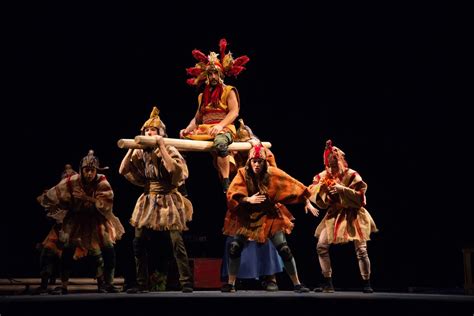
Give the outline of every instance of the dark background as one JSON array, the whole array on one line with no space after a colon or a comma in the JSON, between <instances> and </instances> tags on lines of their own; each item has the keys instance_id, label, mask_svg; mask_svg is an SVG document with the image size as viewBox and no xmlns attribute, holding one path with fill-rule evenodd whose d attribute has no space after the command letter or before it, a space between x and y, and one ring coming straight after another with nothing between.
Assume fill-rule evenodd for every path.
<instances>
[{"instance_id":1,"label":"dark background","mask_svg":"<svg viewBox=\"0 0 474 316\"><path fill-rule=\"evenodd\" d=\"M225 83L237 85L241 100L240 115L261 139L272 143L279 167L307 185L323 167L322 154L327 138L345 151L350 167L358 171L368 184L367 205L380 230L369 244L374 288L406 290L410 287L459 288L463 285L462 247L474 244L468 182L471 177L467 107L473 104L465 97L468 84L466 21L461 18L462 8L449 8L442 4L417 5L381 4L335 4L328 6L313 4L262 4L261 10L240 2L228 8L220 4L166 5L44 4L14 8L15 17L8 22L7 68L10 72L6 91L8 111L2 116L5 131L3 199L1 277L39 276L39 256L34 246L44 238L50 226L35 198L42 190L57 184L65 163L72 163L76 170L80 160L92 147L103 164L112 167L106 174L115 192L115 212L127 229L124 239L117 244L118 260L117 275L124 275L132 265L131 243L134 233L128 223L134 204L141 191L118 174L118 168L125 151L115 146L118 139L135 137L154 105L158 106L170 137L177 137L195 113L197 90L186 85L186 68L195 65L190 51L196 48L207 54L211 50L218 52L219 39L225 37L234 56L249 55L250 61L238 79L227 78ZM195 209L194 219L185 235L191 257L221 257L224 240L221 231L225 210L225 201L209 153L186 154L190 172L188 190ZM288 237L303 281L312 287L318 283L320 271L315 248L314 230L320 219L304 214L302 204L289 207L296 218L294 232ZM357 287L359 274L352 244L331 248L336 287Z\"/></svg>"}]
</instances>

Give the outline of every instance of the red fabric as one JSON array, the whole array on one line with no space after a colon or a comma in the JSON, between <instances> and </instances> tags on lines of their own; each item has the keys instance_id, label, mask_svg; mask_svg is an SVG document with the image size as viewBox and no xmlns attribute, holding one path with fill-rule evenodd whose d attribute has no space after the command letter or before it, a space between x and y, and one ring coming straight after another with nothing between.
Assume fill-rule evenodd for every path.
<instances>
[{"instance_id":1,"label":"red fabric","mask_svg":"<svg viewBox=\"0 0 474 316\"><path fill-rule=\"evenodd\" d=\"M332 141L330 140L329 139L326 143L326 145L323 157L324 157L324 162L325 166L329 166L328 157L329 155L332 151Z\"/></svg>"},{"instance_id":2,"label":"red fabric","mask_svg":"<svg viewBox=\"0 0 474 316\"><path fill-rule=\"evenodd\" d=\"M223 88L221 84L219 84L213 89L212 93L209 85L206 85L206 86L203 93L203 100L201 104L204 107L211 103L216 106L219 102L223 91Z\"/></svg>"},{"instance_id":3,"label":"red fabric","mask_svg":"<svg viewBox=\"0 0 474 316\"><path fill-rule=\"evenodd\" d=\"M259 159L260 158L264 158L261 155L261 151L263 147L262 146L261 144L254 146L254 152L251 158Z\"/></svg>"}]
</instances>

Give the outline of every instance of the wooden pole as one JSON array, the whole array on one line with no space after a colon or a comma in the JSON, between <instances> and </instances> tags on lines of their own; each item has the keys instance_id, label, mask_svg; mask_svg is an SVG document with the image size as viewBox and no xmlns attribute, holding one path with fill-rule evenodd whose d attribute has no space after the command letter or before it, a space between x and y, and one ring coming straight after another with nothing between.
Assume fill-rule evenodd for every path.
<instances>
[{"instance_id":1,"label":"wooden pole","mask_svg":"<svg viewBox=\"0 0 474 316\"><path fill-rule=\"evenodd\" d=\"M124 149L144 149L146 146L141 145L136 143L133 139L119 139L117 143L118 147Z\"/></svg>"},{"instance_id":2,"label":"wooden pole","mask_svg":"<svg viewBox=\"0 0 474 316\"><path fill-rule=\"evenodd\" d=\"M170 145L176 147L180 151L211 151L212 149L213 142L209 141L191 140L183 139L167 138L163 138L166 145ZM140 135L136 136L134 140L130 139L120 139L117 143L118 147L127 149L132 148L137 149L135 148L156 147L156 138L153 136L146 136ZM241 151L248 150L253 146L248 142L235 142L229 145L229 150L234 151ZM267 148L271 147L271 142L262 142L262 145Z\"/></svg>"}]
</instances>

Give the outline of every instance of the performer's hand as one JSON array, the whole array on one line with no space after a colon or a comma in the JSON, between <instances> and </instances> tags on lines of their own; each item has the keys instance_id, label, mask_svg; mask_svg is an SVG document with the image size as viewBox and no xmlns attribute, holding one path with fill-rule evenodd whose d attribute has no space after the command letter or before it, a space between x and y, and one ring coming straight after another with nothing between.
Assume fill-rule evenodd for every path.
<instances>
[{"instance_id":1,"label":"performer's hand","mask_svg":"<svg viewBox=\"0 0 474 316\"><path fill-rule=\"evenodd\" d=\"M87 207L91 207L96 201L96 199L92 197L87 195L82 189L75 189L72 194L75 198L84 201L84 206Z\"/></svg>"},{"instance_id":2,"label":"performer's hand","mask_svg":"<svg viewBox=\"0 0 474 316\"><path fill-rule=\"evenodd\" d=\"M221 125L217 124L215 125L209 130L209 134L214 137L215 136L224 129L223 128Z\"/></svg>"},{"instance_id":3,"label":"performer's hand","mask_svg":"<svg viewBox=\"0 0 474 316\"><path fill-rule=\"evenodd\" d=\"M340 184L336 183L329 188L329 193L333 195L343 192L344 188L344 186Z\"/></svg>"},{"instance_id":4,"label":"performer's hand","mask_svg":"<svg viewBox=\"0 0 474 316\"><path fill-rule=\"evenodd\" d=\"M81 189L74 189L74 192L73 190L72 194L76 199L85 200L87 199L87 196L85 192Z\"/></svg>"},{"instance_id":5,"label":"performer's hand","mask_svg":"<svg viewBox=\"0 0 474 316\"><path fill-rule=\"evenodd\" d=\"M318 183L322 184L320 186L320 192L325 193L329 193L329 188L327 184L325 182L321 181Z\"/></svg>"},{"instance_id":6,"label":"performer's hand","mask_svg":"<svg viewBox=\"0 0 474 316\"><path fill-rule=\"evenodd\" d=\"M156 142L158 146L163 147L161 146L165 146L165 143L163 137L159 135L155 135L154 137L156 138Z\"/></svg>"},{"instance_id":7,"label":"performer's hand","mask_svg":"<svg viewBox=\"0 0 474 316\"><path fill-rule=\"evenodd\" d=\"M250 197L246 197L244 200L249 203L252 204L257 204L261 203L266 200L266 196L264 195L262 195L258 192L256 193Z\"/></svg>"},{"instance_id":8,"label":"performer's hand","mask_svg":"<svg viewBox=\"0 0 474 316\"><path fill-rule=\"evenodd\" d=\"M306 200L305 211L306 215L308 212L308 210L316 217L320 216L319 215L319 210L313 206L309 200Z\"/></svg>"},{"instance_id":9,"label":"performer's hand","mask_svg":"<svg viewBox=\"0 0 474 316\"><path fill-rule=\"evenodd\" d=\"M180 138L185 138L186 135L190 133L186 131L188 130L186 129L181 129L179 134L180 136Z\"/></svg>"},{"instance_id":10,"label":"performer's hand","mask_svg":"<svg viewBox=\"0 0 474 316\"><path fill-rule=\"evenodd\" d=\"M131 158L134 159L141 160L143 157L143 151L141 150L132 149L133 153L132 151Z\"/></svg>"}]
</instances>

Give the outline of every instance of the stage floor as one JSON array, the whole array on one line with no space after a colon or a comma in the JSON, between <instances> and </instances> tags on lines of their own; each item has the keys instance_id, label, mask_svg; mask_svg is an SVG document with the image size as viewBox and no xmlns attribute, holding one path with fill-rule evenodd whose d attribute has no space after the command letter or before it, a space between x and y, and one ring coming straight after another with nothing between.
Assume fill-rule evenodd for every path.
<instances>
[{"instance_id":1,"label":"stage floor","mask_svg":"<svg viewBox=\"0 0 474 316\"><path fill-rule=\"evenodd\" d=\"M97 314L131 315L147 313L166 315L263 315L267 314L280 315L322 315L323 312L332 314L379 315L389 314L394 315L474 315L474 296L466 295L395 293L387 293L381 292L370 294L366 294L358 292L312 293L301 294L288 291L269 292L261 291L239 291L235 293L222 293L218 291L196 291L192 293L170 292L157 292L142 294L72 294L56 296L50 295L33 296L29 295L0 296L0 316L19 315L81 315L85 316Z\"/></svg>"}]
</instances>

